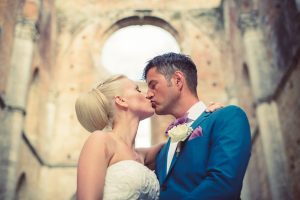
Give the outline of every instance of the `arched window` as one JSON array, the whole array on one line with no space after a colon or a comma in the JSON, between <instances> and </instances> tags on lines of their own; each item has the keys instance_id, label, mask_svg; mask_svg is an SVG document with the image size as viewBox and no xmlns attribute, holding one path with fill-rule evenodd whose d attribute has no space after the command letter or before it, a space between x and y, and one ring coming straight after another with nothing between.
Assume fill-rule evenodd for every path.
<instances>
[{"instance_id":1,"label":"arched window","mask_svg":"<svg viewBox=\"0 0 300 200\"><path fill-rule=\"evenodd\" d=\"M176 39L167 31L159 27L151 25L132 25L119 29L110 36L104 44L101 57L101 64L112 74L125 74L129 78L137 82L142 85L142 80L143 70L148 60L157 55L168 52L174 52L179 53L180 49ZM146 147L151 145L150 132L151 134L150 125L150 118L142 121L139 127L136 142L136 147Z\"/></svg>"},{"instance_id":2,"label":"arched window","mask_svg":"<svg viewBox=\"0 0 300 200\"><path fill-rule=\"evenodd\" d=\"M179 52L180 50L178 45L174 37L170 33L159 27L151 25L136 25L132 26L128 26L120 29L113 33L107 40L104 45L101 57L101 61L104 67L110 72L114 74L117 73L124 74L130 78L137 81L141 80L143 69L147 61L153 57L160 54L167 52Z\"/></svg>"}]
</instances>

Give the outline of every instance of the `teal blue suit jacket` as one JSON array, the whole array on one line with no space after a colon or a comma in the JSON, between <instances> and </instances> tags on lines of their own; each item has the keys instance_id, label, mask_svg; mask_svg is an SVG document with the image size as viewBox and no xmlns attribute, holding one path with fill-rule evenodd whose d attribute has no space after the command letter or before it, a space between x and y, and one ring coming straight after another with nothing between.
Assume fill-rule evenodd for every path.
<instances>
[{"instance_id":1,"label":"teal blue suit jacket","mask_svg":"<svg viewBox=\"0 0 300 200\"><path fill-rule=\"evenodd\" d=\"M239 199L244 175L247 167L251 152L251 138L250 129L247 117L243 110L236 106L228 106L211 113L205 112L191 125L194 129L200 125L203 135L190 140L185 141L182 149L178 156L174 156L168 174L166 174L167 157L170 141L162 148L156 158L156 167L155 171L160 183L160 199L165 200L180 200L184 199L195 200L230 200Z\"/></svg>"}]
</instances>

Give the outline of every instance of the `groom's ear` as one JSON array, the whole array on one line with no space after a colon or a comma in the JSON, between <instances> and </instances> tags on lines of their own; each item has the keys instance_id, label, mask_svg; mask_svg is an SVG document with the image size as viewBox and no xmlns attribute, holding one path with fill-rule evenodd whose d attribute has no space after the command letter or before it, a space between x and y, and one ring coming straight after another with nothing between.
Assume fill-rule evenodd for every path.
<instances>
[{"instance_id":1,"label":"groom's ear","mask_svg":"<svg viewBox=\"0 0 300 200\"><path fill-rule=\"evenodd\" d=\"M182 90L184 81L184 74L180 71L175 71L173 75L174 80L175 82L175 86L178 87L179 90Z\"/></svg>"},{"instance_id":2,"label":"groom's ear","mask_svg":"<svg viewBox=\"0 0 300 200\"><path fill-rule=\"evenodd\" d=\"M123 98L119 96L115 96L114 99L116 105L123 108L128 108L128 104L127 103Z\"/></svg>"}]
</instances>

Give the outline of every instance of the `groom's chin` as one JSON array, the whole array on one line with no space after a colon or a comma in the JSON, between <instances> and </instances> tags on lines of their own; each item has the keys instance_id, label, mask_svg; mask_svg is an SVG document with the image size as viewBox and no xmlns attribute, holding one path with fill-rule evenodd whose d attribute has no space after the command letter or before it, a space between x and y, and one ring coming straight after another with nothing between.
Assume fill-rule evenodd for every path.
<instances>
[{"instance_id":1,"label":"groom's chin","mask_svg":"<svg viewBox=\"0 0 300 200\"><path fill-rule=\"evenodd\" d=\"M155 114L160 115L165 115L166 113L165 114L164 109L159 109L163 107L157 106L156 103L153 107L152 105L153 110L154 108Z\"/></svg>"},{"instance_id":2,"label":"groom's chin","mask_svg":"<svg viewBox=\"0 0 300 200\"><path fill-rule=\"evenodd\" d=\"M156 108L155 110L155 114L160 115L165 115L164 112L163 112L160 110Z\"/></svg>"}]
</instances>

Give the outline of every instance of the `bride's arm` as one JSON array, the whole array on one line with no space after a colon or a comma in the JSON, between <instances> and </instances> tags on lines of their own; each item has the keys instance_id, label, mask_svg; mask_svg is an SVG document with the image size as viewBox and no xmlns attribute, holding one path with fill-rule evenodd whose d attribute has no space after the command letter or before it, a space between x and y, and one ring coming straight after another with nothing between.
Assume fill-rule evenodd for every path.
<instances>
[{"instance_id":1,"label":"bride's arm","mask_svg":"<svg viewBox=\"0 0 300 200\"><path fill-rule=\"evenodd\" d=\"M91 134L85 143L81 151L77 171L77 200L83 200L102 199L103 197L104 185L105 177L107 169L110 159L112 156L109 149L110 143L111 143L109 137L107 137L107 134L104 134L99 131Z\"/></svg>"},{"instance_id":2,"label":"bride's arm","mask_svg":"<svg viewBox=\"0 0 300 200\"><path fill-rule=\"evenodd\" d=\"M137 148L136 151L141 155L144 160L144 165L151 169L154 170L155 166L155 159L157 154L163 146L166 143L161 143L148 148Z\"/></svg>"}]
</instances>

